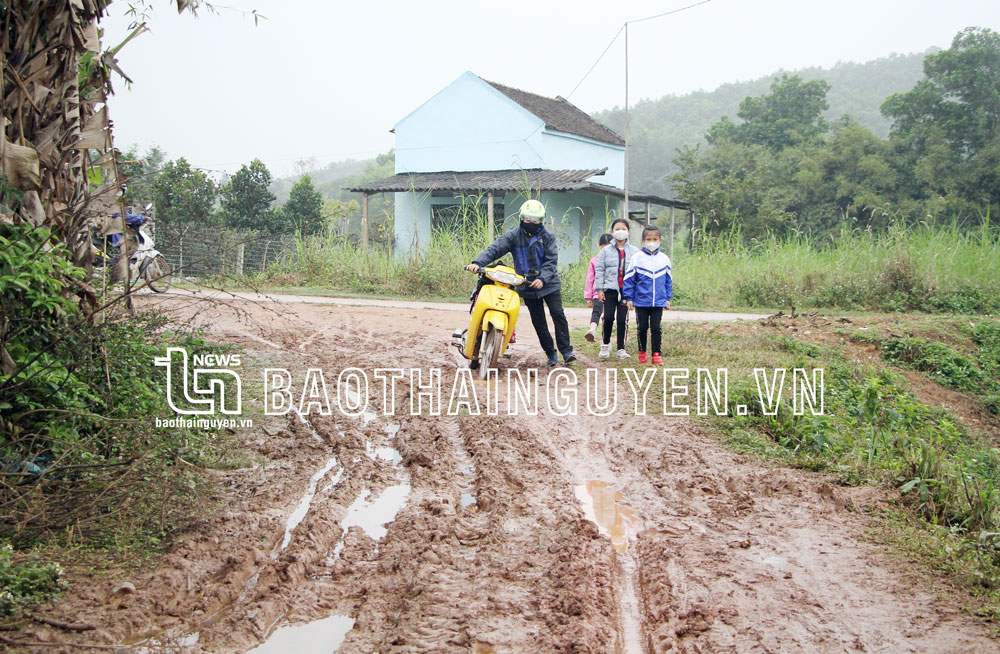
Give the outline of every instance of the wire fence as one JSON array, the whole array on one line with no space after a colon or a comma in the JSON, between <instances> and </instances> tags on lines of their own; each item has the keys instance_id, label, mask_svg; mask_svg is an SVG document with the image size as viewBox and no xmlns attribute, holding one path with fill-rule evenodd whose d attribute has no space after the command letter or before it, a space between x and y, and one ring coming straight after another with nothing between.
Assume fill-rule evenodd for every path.
<instances>
[{"instance_id":1,"label":"wire fence","mask_svg":"<svg viewBox=\"0 0 1000 654\"><path fill-rule=\"evenodd\" d=\"M193 225L154 220L147 228L154 241L155 247L165 258L169 267L177 278L195 281L221 276L235 278L261 275L269 267L296 253L301 243L294 234L275 235L259 232ZM674 224L673 239L671 239L671 221L664 215L655 220L661 226L664 251L673 255L671 244L675 245L677 254L687 253L693 226L689 224L690 215L680 214ZM581 260L588 260L598 244L594 235L592 241L579 243ZM632 242L641 242L642 219L632 220ZM343 237L344 241L358 246L358 235L350 234ZM392 247L391 234L385 235L388 247ZM377 234L373 242L381 242Z\"/></svg>"},{"instance_id":2,"label":"wire fence","mask_svg":"<svg viewBox=\"0 0 1000 654\"><path fill-rule=\"evenodd\" d=\"M151 229L156 249L163 254L171 270L179 277L191 281L221 275L238 277L262 273L269 266L296 249L297 241L294 235L271 235L227 229L190 226L172 223L158 222Z\"/></svg>"}]
</instances>

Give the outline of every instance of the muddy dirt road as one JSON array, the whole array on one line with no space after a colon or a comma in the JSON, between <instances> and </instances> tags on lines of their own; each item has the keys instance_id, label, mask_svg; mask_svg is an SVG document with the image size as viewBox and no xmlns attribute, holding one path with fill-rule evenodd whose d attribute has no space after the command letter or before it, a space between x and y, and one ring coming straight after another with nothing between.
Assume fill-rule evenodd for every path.
<instances>
[{"instance_id":1,"label":"muddy dirt road","mask_svg":"<svg viewBox=\"0 0 1000 654\"><path fill-rule=\"evenodd\" d=\"M226 494L224 509L207 517L155 570L131 580L137 592L114 594L117 580L78 589L59 604L64 615L99 626L97 631L74 636L74 643L131 644L133 651L359 653L378 652L495 652L655 653L670 652L996 652L986 628L912 580L900 565L862 539L868 518L852 508L879 501L876 490L833 487L822 476L763 465L727 451L684 418L636 417L621 409L607 418L582 410L560 418L541 405L538 415L505 415L502 396L500 416L383 415L382 405L356 419L339 414L259 418L247 445L264 465L216 473ZM238 311L221 305L202 310L198 318L220 340L241 344L258 365L288 368L293 376L318 367L332 377L345 367L454 369L465 364L447 343L463 315L446 309L308 304L255 306L240 302ZM525 314L509 366L530 367L543 363ZM198 307L176 298L142 298L188 315ZM64 634L38 627L37 637L69 640ZM583 366L600 366L593 351L583 351ZM409 407L407 393L399 394L395 407Z\"/></svg>"}]
</instances>

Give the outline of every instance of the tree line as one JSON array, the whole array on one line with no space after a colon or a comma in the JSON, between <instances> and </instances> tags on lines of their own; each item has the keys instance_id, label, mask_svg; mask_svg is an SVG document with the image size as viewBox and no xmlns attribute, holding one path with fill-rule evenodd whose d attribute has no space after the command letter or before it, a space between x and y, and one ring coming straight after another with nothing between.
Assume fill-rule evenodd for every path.
<instances>
[{"instance_id":1,"label":"tree line","mask_svg":"<svg viewBox=\"0 0 1000 654\"><path fill-rule=\"evenodd\" d=\"M262 161L255 158L221 183L216 183L207 173L194 167L183 157L168 161L163 150L153 146L142 157L134 146L123 158L121 168L127 180L124 196L126 203L137 207L153 201L158 220L179 225L218 226L241 230L255 230L273 234L297 233L308 235L322 232L330 221L348 210L346 203L325 200L314 186L310 175L304 174L294 183L284 204L278 207L275 194L271 192L272 174Z\"/></svg>"},{"instance_id":2,"label":"tree line","mask_svg":"<svg viewBox=\"0 0 1000 654\"><path fill-rule=\"evenodd\" d=\"M681 171L671 177L676 194L704 218L709 234L737 228L747 237L800 232L832 233L845 225L880 228L901 217L911 221L977 223L988 221L990 208L1000 204L1000 34L990 29L971 27L959 32L948 49L924 57L924 77L908 91L889 95L881 105L881 113L892 122L888 138L881 137L849 115L830 122L824 118L830 86L826 81L785 74L774 80L768 94L744 98L733 121L724 115L706 133L707 146L681 147L675 160Z\"/></svg>"}]
</instances>

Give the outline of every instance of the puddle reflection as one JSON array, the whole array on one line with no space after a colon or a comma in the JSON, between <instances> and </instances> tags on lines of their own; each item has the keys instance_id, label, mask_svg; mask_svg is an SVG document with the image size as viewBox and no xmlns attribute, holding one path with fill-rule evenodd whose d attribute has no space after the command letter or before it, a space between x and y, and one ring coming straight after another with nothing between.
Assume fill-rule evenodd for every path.
<instances>
[{"instance_id":1,"label":"puddle reflection","mask_svg":"<svg viewBox=\"0 0 1000 654\"><path fill-rule=\"evenodd\" d=\"M248 651L251 654L286 654L291 651L297 654L332 654L343 642L347 633L354 625L354 619L347 616L336 615L324 619L302 624L289 625L278 629L263 643L257 647Z\"/></svg>"},{"instance_id":2,"label":"puddle reflection","mask_svg":"<svg viewBox=\"0 0 1000 654\"><path fill-rule=\"evenodd\" d=\"M615 550L619 552L627 551L629 539L635 537L638 514L634 509L623 503L624 498L620 492L606 482L595 480L591 480L575 487L575 495L582 504L585 516L599 527L600 532L609 537Z\"/></svg>"}]
</instances>

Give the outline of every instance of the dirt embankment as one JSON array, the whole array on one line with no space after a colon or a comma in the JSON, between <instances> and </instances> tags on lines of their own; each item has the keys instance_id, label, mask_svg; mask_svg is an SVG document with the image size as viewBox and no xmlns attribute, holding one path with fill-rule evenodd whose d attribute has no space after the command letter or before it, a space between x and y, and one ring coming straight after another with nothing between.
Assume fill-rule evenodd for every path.
<instances>
[{"instance_id":1,"label":"dirt embankment","mask_svg":"<svg viewBox=\"0 0 1000 654\"><path fill-rule=\"evenodd\" d=\"M997 646L984 627L926 590L860 538L868 519L850 508L879 500L874 490L834 488L819 475L768 467L725 450L683 418L629 416L627 386L620 385L619 412L604 418L588 414L582 392L576 416L552 416L543 402L538 415L506 416L502 397L499 416L409 416L408 386L400 386L395 417L376 413L358 418L292 414L257 427L246 445L265 465L220 473L221 505L152 569L131 579L136 592L113 592L121 579L81 578L50 615L98 627L76 635L36 624L23 636L36 640L135 646L137 651L237 652L250 650L270 638L270 651L329 651L343 637L337 653L400 652L870 652L877 651L994 652ZM462 361L445 343L461 315L446 311L306 305L279 309L247 307L239 315L219 306L202 316L218 339L239 343L271 367L288 367L296 380L311 366L335 376L342 368L443 368L445 381ZM326 619L342 615L342 623L302 637L293 650L274 645L293 625ZM525 315L511 366L533 367L541 362ZM37 651L79 651L48 646Z\"/></svg>"}]
</instances>

